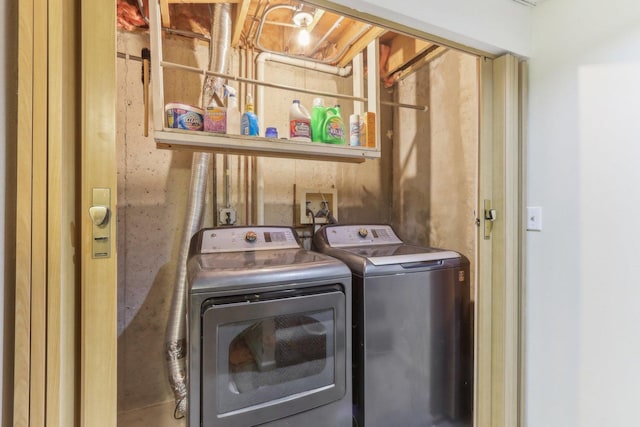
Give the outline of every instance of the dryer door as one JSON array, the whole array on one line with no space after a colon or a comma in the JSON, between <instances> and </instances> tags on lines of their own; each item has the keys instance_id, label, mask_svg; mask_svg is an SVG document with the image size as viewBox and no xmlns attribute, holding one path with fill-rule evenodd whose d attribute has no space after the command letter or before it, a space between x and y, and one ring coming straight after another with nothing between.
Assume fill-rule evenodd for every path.
<instances>
[{"instance_id":1,"label":"dryer door","mask_svg":"<svg viewBox=\"0 0 640 427\"><path fill-rule=\"evenodd\" d=\"M202 308L202 336L201 403L203 425L230 426L254 425L277 419L329 403L344 397L346 388L346 336L345 295L338 286L307 289L304 293L289 291L208 300Z\"/></svg>"}]
</instances>

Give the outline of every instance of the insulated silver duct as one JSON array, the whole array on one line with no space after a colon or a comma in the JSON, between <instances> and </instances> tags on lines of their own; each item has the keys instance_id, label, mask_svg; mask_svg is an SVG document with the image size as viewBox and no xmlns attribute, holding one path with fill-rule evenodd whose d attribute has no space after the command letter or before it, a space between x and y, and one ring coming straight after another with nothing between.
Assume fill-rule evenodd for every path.
<instances>
[{"instance_id":1,"label":"insulated silver duct","mask_svg":"<svg viewBox=\"0 0 640 427\"><path fill-rule=\"evenodd\" d=\"M166 333L166 355L168 367L169 380L176 402L174 414L175 418L182 418L186 410L186 376L185 359L187 350L186 337L186 262L191 238L201 227L205 204L206 188L209 166L212 157L211 153L194 153L192 159L190 189L187 208L178 257L173 297Z\"/></svg>"},{"instance_id":2,"label":"insulated silver duct","mask_svg":"<svg viewBox=\"0 0 640 427\"><path fill-rule=\"evenodd\" d=\"M201 228L205 205L206 187L212 157L212 153L194 153L192 159L190 189L185 220L177 263L176 278L171 309L167 326L165 348L168 365L168 372L169 382L173 391L176 404L174 418L183 418L186 412L187 398L185 358L187 353L186 336L187 269L186 265L191 237ZM223 73L227 71L228 54L231 38L231 4L216 3L212 20L209 69L214 72ZM206 79L203 88L203 107L210 104L218 85L221 89L223 81ZM209 99L205 102L204 95L209 94ZM212 89L207 91L207 84Z\"/></svg>"},{"instance_id":3,"label":"insulated silver duct","mask_svg":"<svg viewBox=\"0 0 640 427\"><path fill-rule=\"evenodd\" d=\"M214 72L223 73L227 73L227 66L231 40L231 4L227 3L216 3L214 6L212 25L210 32L211 36L209 55L209 70ZM207 76L203 85L202 104L203 108L211 104L213 100L217 106L224 106L219 102L223 97L223 89L224 79L219 77Z\"/></svg>"}]
</instances>

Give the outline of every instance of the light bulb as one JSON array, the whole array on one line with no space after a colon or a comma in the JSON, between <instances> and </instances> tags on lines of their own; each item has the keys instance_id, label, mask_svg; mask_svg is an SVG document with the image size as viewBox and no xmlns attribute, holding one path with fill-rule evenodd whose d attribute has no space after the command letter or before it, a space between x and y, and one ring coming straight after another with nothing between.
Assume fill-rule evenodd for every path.
<instances>
[{"instance_id":1,"label":"light bulb","mask_svg":"<svg viewBox=\"0 0 640 427\"><path fill-rule=\"evenodd\" d=\"M299 45L304 46L308 46L310 42L310 35L307 29L303 27L304 28L301 28L298 34L298 41Z\"/></svg>"}]
</instances>

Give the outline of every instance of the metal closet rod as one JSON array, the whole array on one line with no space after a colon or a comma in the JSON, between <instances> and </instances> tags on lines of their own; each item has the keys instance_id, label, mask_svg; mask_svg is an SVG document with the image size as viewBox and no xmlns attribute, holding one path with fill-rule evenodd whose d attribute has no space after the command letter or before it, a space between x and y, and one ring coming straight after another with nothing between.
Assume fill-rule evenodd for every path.
<instances>
[{"instance_id":1,"label":"metal closet rod","mask_svg":"<svg viewBox=\"0 0 640 427\"><path fill-rule=\"evenodd\" d=\"M142 62L143 60L143 58L139 56L133 55L129 55L131 54L121 52L117 52L117 57L129 60L133 60L135 61Z\"/></svg>"},{"instance_id":2,"label":"metal closet rod","mask_svg":"<svg viewBox=\"0 0 640 427\"><path fill-rule=\"evenodd\" d=\"M333 93L299 88L291 86L271 83L227 74L210 71L198 68L170 62L166 61L161 61L160 66L167 68L171 68L203 75L224 78L235 81L268 87L302 93L332 97L354 101L363 102L367 102L368 98ZM417 110L422 111L428 111L428 106L424 106L383 101L380 101L380 104L384 105Z\"/></svg>"}]
</instances>

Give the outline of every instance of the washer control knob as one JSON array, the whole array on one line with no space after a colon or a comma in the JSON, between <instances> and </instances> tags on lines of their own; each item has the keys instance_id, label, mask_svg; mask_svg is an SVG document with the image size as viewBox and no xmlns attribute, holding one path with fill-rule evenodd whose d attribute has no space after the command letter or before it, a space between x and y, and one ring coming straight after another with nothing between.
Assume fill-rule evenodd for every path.
<instances>
[{"instance_id":1,"label":"washer control knob","mask_svg":"<svg viewBox=\"0 0 640 427\"><path fill-rule=\"evenodd\" d=\"M368 234L368 230L365 228L360 228L358 231L358 235L363 238L366 238Z\"/></svg>"},{"instance_id":2,"label":"washer control knob","mask_svg":"<svg viewBox=\"0 0 640 427\"><path fill-rule=\"evenodd\" d=\"M257 237L257 233L253 231L248 231L245 235L245 240L248 242L252 243L256 241L258 236Z\"/></svg>"}]
</instances>

